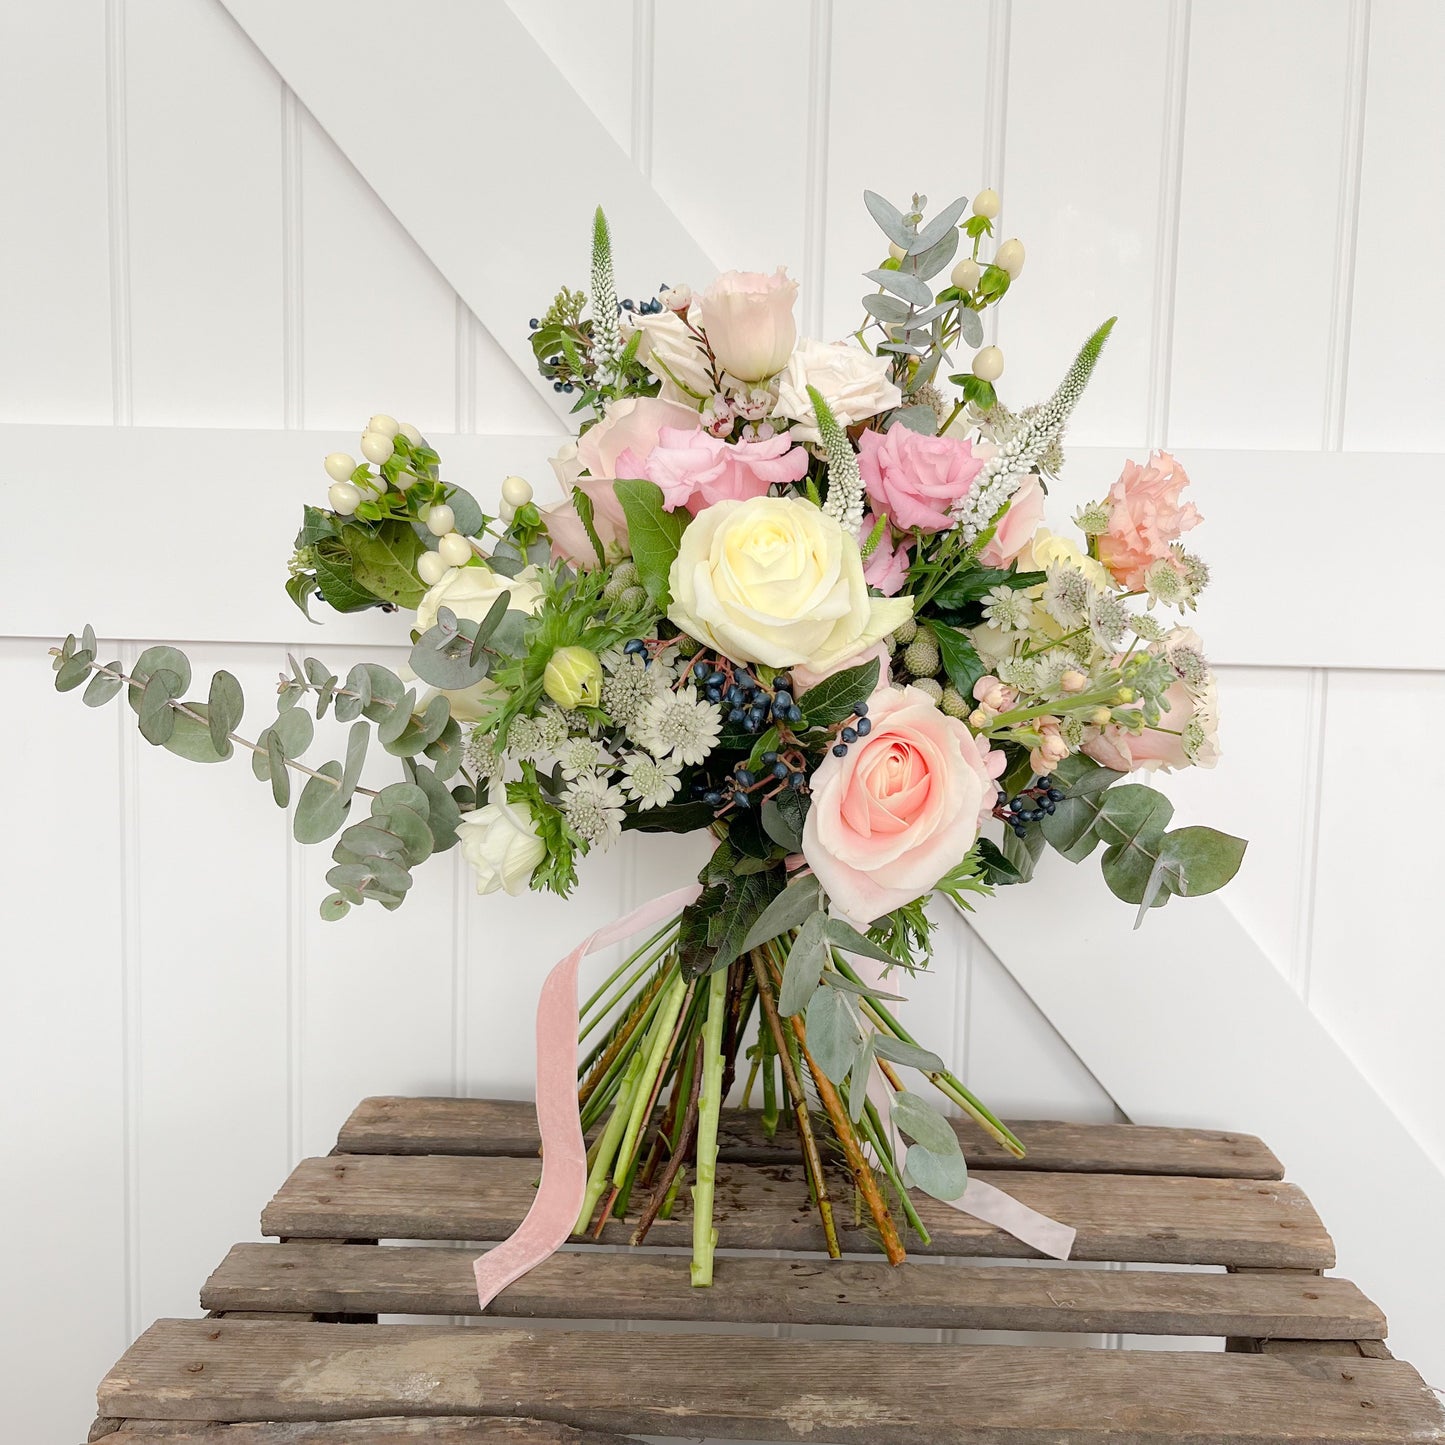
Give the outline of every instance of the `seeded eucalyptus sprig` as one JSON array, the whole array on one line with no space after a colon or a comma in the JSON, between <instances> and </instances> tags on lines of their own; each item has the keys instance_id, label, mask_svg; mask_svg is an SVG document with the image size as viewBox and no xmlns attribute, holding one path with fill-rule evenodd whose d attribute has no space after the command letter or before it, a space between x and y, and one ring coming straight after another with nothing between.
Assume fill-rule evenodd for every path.
<instances>
[{"instance_id":1,"label":"seeded eucalyptus sprig","mask_svg":"<svg viewBox=\"0 0 1445 1445\"><path fill-rule=\"evenodd\" d=\"M128 672L119 661L98 664L95 631L87 624L78 640L73 634L53 651L56 690L68 692L85 684L84 703L97 708L124 692L146 741L196 762L224 762L239 748L249 752L255 777L268 783L277 806L290 806L292 772L306 777L293 814L293 834L300 843L318 843L340 832L327 880L335 891L321 903L322 918L337 919L368 898L394 910L411 887L411 870L432 854L454 846L462 809L476 806L476 791L461 769L463 736L444 696L435 697L417 714L415 694L391 671L372 662L355 665L343 681L316 658L288 659L290 671L278 680L276 718L252 741L236 732L246 708L241 683L224 669L213 674L205 700L183 698L193 676L190 661L179 648L163 645L145 649ZM316 735L312 714L298 705L314 696L316 720L331 710L338 721L350 723L344 758L313 767L300 760ZM401 759L404 780L375 791L358 783L373 733L385 752ZM369 818L346 825L356 794L371 798ZM447 781L461 773L463 781L449 788Z\"/></svg>"}]
</instances>

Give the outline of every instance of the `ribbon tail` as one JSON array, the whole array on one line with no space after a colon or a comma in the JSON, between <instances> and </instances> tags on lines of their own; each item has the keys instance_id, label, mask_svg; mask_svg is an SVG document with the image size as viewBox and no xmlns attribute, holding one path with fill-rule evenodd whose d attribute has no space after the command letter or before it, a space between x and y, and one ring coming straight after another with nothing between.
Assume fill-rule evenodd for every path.
<instances>
[{"instance_id":1,"label":"ribbon tail","mask_svg":"<svg viewBox=\"0 0 1445 1445\"><path fill-rule=\"evenodd\" d=\"M473 1261L479 1304L483 1311L502 1290L549 1257L572 1235L585 1196L587 1175L586 1150L577 1100L577 973L584 957L656 924L696 900L702 885L691 884L640 906L616 922L594 932L552 968L541 988L537 1016L537 1115L542 1147L542 1172L535 1198L519 1228L505 1241Z\"/></svg>"},{"instance_id":2,"label":"ribbon tail","mask_svg":"<svg viewBox=\"0 0 1445 1445\"><path fill-rule=\"evenodd\" d=\"M1033 1209L993 1185L971 1175L963 1195L949 1203L951 1207L994 1225L1045 1255L1060 1260L1069 1259L1076 1236L1076 1230Z\"/></svg>"}]
</instances>

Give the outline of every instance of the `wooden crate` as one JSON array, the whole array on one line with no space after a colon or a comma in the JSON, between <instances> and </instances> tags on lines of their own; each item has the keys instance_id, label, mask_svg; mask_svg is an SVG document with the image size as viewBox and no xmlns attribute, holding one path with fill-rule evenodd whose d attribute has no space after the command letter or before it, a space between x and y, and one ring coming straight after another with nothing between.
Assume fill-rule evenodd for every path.
<instances>
[{"instance_id":1,"label":"wooden crate","mask_svg":"<svg viewBox=\"0 0 1445 1445\"><path fill-rule=\"evenodd\" d=\"M646 1248L615 1252L583 1247L558 1254L495 1300L486 1327L462 1327L454 1317L477 1313L469 1250L458 1242L502 1238L523 1218L539 1172L531 1105L469 1100L369 1098L345 1124L333 1155L301 1162L263 1213L262 1229L281 1243L235 1245L200 1292L209 1318L160 1320L136 1342L101 1384L94 1439L193 1445L354 1445L494 1441L525 1445L617 1445L617 1433L907 1445L1201 1445L1205 1442L1405 1442L1445 1440L1445 1415L1414 1369L1389 1355L1384 1315L1349 1281L1328 1276L1334 1246L1313 1208L1262 1142L1244 1135L1130 1126L1016 1123L1030 1156L1016 1162L962 1123L958 1128L976 1172L1078 1227L1077 1260L1223 1267L1215 1272L990 1265L984 1257L1032 1257L1027 1245L920 1195L917 1204L934 1240L897 1270L872 1253L863 1227L846 1227L843 1246L865 1256L828 1262L789 1134L767 1140L753 1114L725 1115L715 1215L722 1250L713 1289L689 1287L687 1210L655 1225ZM859 1338L856 1326L1224 1337L1227 1351L1068 1348ZM669 1330L603 1331L567 1328L574 1321L669 1322ZM808 1338L767 1338L736 1325L809 1326ZM445 1317L437 1323L376 1324L377 1314ZM610 1222L602 1242L624 1243L631 1225Z\"/></svg>"}]
</instances>

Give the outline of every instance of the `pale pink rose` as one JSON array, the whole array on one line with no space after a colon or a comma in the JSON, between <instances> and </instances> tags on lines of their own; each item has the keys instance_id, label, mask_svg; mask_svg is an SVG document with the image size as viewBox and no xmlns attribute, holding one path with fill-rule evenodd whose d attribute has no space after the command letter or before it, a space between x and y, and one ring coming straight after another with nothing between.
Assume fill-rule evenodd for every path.
<instances>
[{"instance_id":1,"label":"pale pink rose","mask_svg":"<svg viewBox=\"0 0 1445 1445\"><path fill-rule=\"evenodd\" d=\"M966 495L984 462L974 456L970 442L949 437L929 437L902 426L895 426L884 434L866 429L859 438L859 467L869 496L878 512L886 512L898 530L945 531L957 524L951 508Z\"/></svg>"},{"instance_id":2,"label":"pale pink rose","mask_svg":"<svg viewBox=\"0 0 1445 1445\"><path fill-rule=\"evenodd\" d=\"M730 271L718 276L700 297L692 317L699 320L720 368L741 382L755 382L773 376L786 365L798 335L793 310L798 288L781 267L773 274Z\"/></svg>"},{"instance_id":3,"label":"pale pink rose","mask_svg":"<svg viewBox=\"0 0 1445 1445\"><path fill-rule=\"evenodd\" d=\"M883 534L872 553L864 561L864 577L867 584L885 596L893 596L900 590L906 578L911 559L907 547L898 545L891 527L885 527ZM864 519L860 532L860 545L870 538L879 518L870 513Z\"/></svg>"},{"instance_id":4,"label":"pale pink rose","mask_svg":"<svg viewBox=\"0 0 1445 1445\"><path fill-rule=\"evenodd\" d=\"M656 445L663 427L690 429L697 425L697 411L689 406L652 397L626 399L611 403L604 418L586 432L577 442L577 458L582 468L595 479L614 479L619 475L615 462L622 452L629 449L638 455L644 455Z\"/></svg>"},{"instance_id":5,"label":"pale pink rose","mask_svg":"<svg viewBox=\"0 0 1445 1445\"><path fill-rule=\"evenodd\" d=\"M1203 519L1192 503L1179 503L1180 492L1190 481L1183 468L1166 452L1156 451L1144 466L1129 461L1108 494L1111 510L1108 530L1098 537L1097 550L1100 561L1120 584L1131 589L1141 588L1148 565L1169 555L1169 546Z\"/></svg>"},{"instance_id":6,"label":"pale pink rose","mask_svg":"<svg viewBox=\"0 0 1445 1445\"><path fill-rule=\"evenodd\" d=\"M886 687L889 682L891 660L885 642L879 642L864 652L815 670L804 664L793 665L789 670L794 684L795 696L800 696L812 687L839 672L862 666L874 660L879 662L879 687Z\"/></svg>"},{"instance_id":7,"label":"pale pink rose","mask_svg":"<svg viewBox=\"0 0 1445 1445\"><path fill-rule=\"evenodd\" d=\"M1040 477L1031 473L1013 494L1006 512L999 522L993 537L979 555L980 565L1003 570L1010 566L1029 542L1044 519L1045 497Z\"/></svg>"},{"instance_id":8,"label":"pale pink rose","mask_svg":"<svg viewBox=\"0 0 1445 1445\"><path fill-rule=\"evenodd\" d=\"M1005 759L999 751L996 762L962 722L943 713L924 692L912 687L880 690L869 700L870 733L849 746L844 758L827 753L812 779L812 802L804 827L803 854L831 900L842 913L859 920L871 920L923 896L974 847L982 820L990 813L997 793L993 779Z\"/></svg>"},{"instance_id":9,"label":"pale pink rose","mask_svg":"<svg viewBox=\"0 0 1445 1445\"><path fill-rule=\"evenodd\" d=\"M1220 756L1215 688L1212 679L1203 689L1192 689L1182 681L1174 683L1163 695L1169 709L1161 714L1157 728L1146 727L1137 733L1113 723L1100 728L1084 743L1082 751L1101 765L1119 772L1146 771L1170 772L1194 766L1212 769ZM1185 729L1192 722L1198 726L1190 729L1193 745L1186 745Z\"/></svg>"},{"instance_id":10,"label":"pale pink rose","mask_svg":"<svg viewBox=\"0 0 1445 1445\"><path fill-rule=\"evenodd\" d=\"M540 507L545 527L551 543L551 555L553 560L566 562L584 571L599 566L597 555L573 501L568 499ZM594 506L594 526L608 564L622 560L627 554L627 541L625 527L620 529L614 520ZM606 489L611 496L610 483Z\"/></svg>"},{"instance_id":11,"label":"pale pink rose","mask_svg":"<svg viewBox=\"0 0 1445 1445\"><path fill-rule=\"evenodd\" d=\"M806 449L792 444L786 433L765 440L726 442L695 426L688 430L663 426L656 446L642 456L627 448L615 461L619 475L649 479L661 488L668 511L684 506L694 513L721 500L741 500L766 494L772 484L796 483L806 474L809 460Z\"/></svg>"}]
</instances>

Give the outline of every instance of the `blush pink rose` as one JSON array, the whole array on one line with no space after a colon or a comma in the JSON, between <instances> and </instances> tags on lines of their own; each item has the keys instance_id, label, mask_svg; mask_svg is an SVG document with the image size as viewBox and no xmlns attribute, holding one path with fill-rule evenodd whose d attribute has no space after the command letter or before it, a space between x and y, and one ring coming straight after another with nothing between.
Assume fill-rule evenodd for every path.
<instances>
[{"instance_id":1,"label":"blush pink rose","mask_svg":"<svg viewBox=\"0 0 1445 1445\"><path fill-rule=\"evenodd\" d=\"M622 452L629 449L638 455L644 455L656 445L663 427L690 429L697 425L697 411L691 407L653 397L624 399L611 404L604 418L582 435L577 444L577 458L583 470L595 479L614 479L619 475L615 462Z\"/></svg>"},{"instance_id":2,"label":"blush pink rose","mask_svg":"<svg viewBox=\"0 0 1445 1445\"><path fill-rule=\"evenodd\" d=\"M551 556L554 561L564 561L581 570L591 570L599 565L597 554L583 524L574 502L570 499L539 507L551 546ZM627 555L626 527L619 529L610 516L594 505L593 524L608 564L620 561ZM608 495L612 496L609 484Z\"/></svg>"},{"instance_id":3,"label":"blush pink rose","mask_svg":"<svg viewBox=\"0 0 1445 1445\"><path fill-rule=\"evenodd\" d=\"M719 366L737 380L753 383L773 376L787 364L798 335L793 310L798 287L781 266L772 274L731 271L718 276L700 297L694 319L699 319Z\"/></svg>"},{"instance_id":4,"label":"blush pink rose","mask_svg":"<svg viewBox=\"0 0 1445 1445\"><path fill-rule=\"evenodd\" d=\"M979 555L979 562L985 567L1005 569L1015 561L1044 520L1045 498L1041 478L1031 473L1012 495L1007 510L998 524L993 537Z\"/></svg>"},{"instance_id":5,"label":"blush pink rose","mask_svg":"<svg viewBox=\"0 0 1445 1445\"><path fill-rule=\"evenodd\" d=\"M1148 565L1169 555L1169 546L1203 519L1193 504L1178 501L1183 488L1190 483L1186 472L1168 452L1156 451L1144 466L1129 461L1107 496L1111 509L1108 529L1098 537L1097 548L1099 559L1118 582L1131 590L1142 587Z\"/></svg>"},{"instance_id":6,"label":"blush pink rose","mask_svg":"<svg viewBox=\"0 0 1445 1445\"><path fill-rule=\"evenodd\" d=\"M893 596L900 590L906 578L911 559L907 547L899 546L890 526L886 528L874 550L864 561L864 576L866 583L884 596ZM879 520L871 513L865 517L860 533L860 545L870 537Z\"/></svg>"},{"instance_id":7,"label":"blush pink rose","mask_svg":"<svg viewBox=\"0 0 1445 1445\"><path fill-rule=\"evenodd\" d=\"M877 511L886 513L899 530L945 531L956 524L951 508L967 494L984 461L974 455L970 442L945 436L929 437L899 425L884 433L866 429L859 438L859 467L867 492Z\"/></svg>"},{"instance_id":8,"label":"blush pink rose","mask_svg":"<svg viewBox=\"0 0 1445 1445\"><path fill-rule=\"evenodd\" d=\"M874 659L879 662L879 687L886 687L889 682L891 661L886 644L879 642L864 652L815 670L804 664L797 664L789 669L794 683L795 695L800 696L812 687L839 672L865 665Z\"/></svg>"},{"instance_id":9,"label":"blush pink rose","mask_svg":"<svg viewBox=\"0 0 1445 1445\"><path fill-rule=\"evenodd\" d=\"M872 920L925 894L973 848L983 819L991 812L996 794L994 780L1005 759L979 742L962 722L943 713L923 691L910 688L879 690L868 702L872 729L840 758L828 753L813 775L811 804L804 827L803 854L836 908L856 920Z\"/></svg>"},{"instance_id":10,"label":"blush pink rose","mask_svg":"<svg viewBox=\"0 0 1445 1445\"><path fill-rule=\"evenodd\" d=\"M690 429L662 427L656 445L644 455L626 448L616 460L617 474L650 480L661 488L668 511L684 506L694 513L721 500L742 500L766 494L772 484L796 483L806 474L809 458L805 448L793 445L786 432L765 440L726 442L695 425Z\"/></svg>"}]
</instances>

